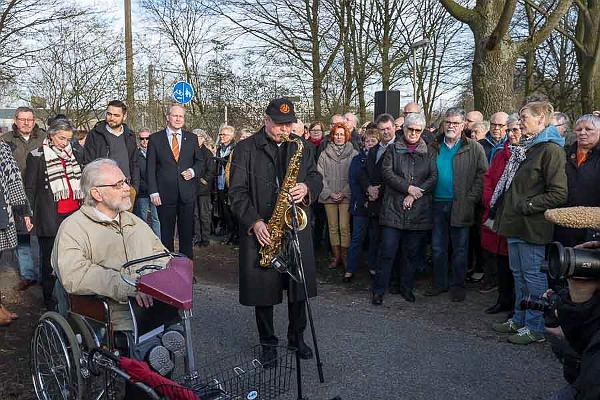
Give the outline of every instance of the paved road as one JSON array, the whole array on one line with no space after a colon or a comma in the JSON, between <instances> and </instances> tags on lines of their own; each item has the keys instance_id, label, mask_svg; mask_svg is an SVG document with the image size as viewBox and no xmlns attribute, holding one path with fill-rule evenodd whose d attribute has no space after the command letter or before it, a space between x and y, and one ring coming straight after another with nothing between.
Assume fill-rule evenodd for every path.
<instances>
[{"instance_id":1,"label":"paved road","mask_svg":"<svg viewBox=\"0 0 600 400\"><path fill-rule=\"evenodd\" d=\"M388 296L383 308L370 306L367 294L357 290L346 290L324 285L318 298L312 301L326 381L325 385L318 382L314 361L303 361L305 397L317 400L330 399L338 394L343 399L545 399L563 383L560 365L551 354L548 344L519 347L506 343L505 338L489 331L489 317L471 313L469 321L462 321L467 305L451 303L441 297L431 300L418 296L415 304L406 303L395 296ZM194 327L198 357L208 354L207 359L219 358L225 351L240 351L252 347L257 341L252 309L238 305L236 287L226 284L203 284L195 286ZM285 341L287 313L284 307L279 305L276 309L276 330Z\"/></svg>"}]
</instances>

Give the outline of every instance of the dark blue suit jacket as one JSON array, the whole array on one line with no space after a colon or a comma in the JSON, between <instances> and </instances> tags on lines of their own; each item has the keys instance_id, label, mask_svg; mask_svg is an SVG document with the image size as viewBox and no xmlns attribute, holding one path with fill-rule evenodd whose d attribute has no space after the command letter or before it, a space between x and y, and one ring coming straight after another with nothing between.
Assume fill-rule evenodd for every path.
<instances>
[{"instance_id":1,"label":"dark blue suit jacket","mask_svg":"<svg viewBox=\"0 0 600 400\"><path fill-rule=\"evenodd\" d=\"M205 164L196 136L190 132L182 131L182 140L178 162L175 161L167 136L166 128L151 135L147 152L147 172L148 194L159 193L162 205L175 205L179 203L191 203L196 199L197 179L184 180L181 173L190 168L194 170L196 178L204 174Z\"/></svg>"}]
</instances>

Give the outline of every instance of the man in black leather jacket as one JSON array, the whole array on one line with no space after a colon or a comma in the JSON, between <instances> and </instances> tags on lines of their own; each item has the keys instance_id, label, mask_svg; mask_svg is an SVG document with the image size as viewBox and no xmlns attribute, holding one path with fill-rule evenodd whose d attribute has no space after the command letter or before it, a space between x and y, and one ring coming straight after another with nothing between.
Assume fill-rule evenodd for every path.
<instances>
[{"instance_id":1,"label":"man in black leather jacket","mask_svg":"<svg viewBox=\"0 0 600 400\"><path fill-rule=\"evenodd\" d=\"M600 399L600 279L579 278L573 277L568 279L569 289L559 293L560 301L556 311L560 325L558 328L545 328L549 333L564 338L576 354L567 354L563 361L565 378L569 384L554 395L553 400L573 399L584 400ZM600 249L600 241L585 243L576 247L583 248Z\"/></svg>"}]
</instances>

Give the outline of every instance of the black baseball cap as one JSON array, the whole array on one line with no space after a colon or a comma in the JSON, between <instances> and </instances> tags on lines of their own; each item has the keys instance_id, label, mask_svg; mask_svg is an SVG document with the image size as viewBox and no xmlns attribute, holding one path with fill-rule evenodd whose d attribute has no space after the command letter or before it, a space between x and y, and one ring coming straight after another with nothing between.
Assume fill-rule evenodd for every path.
<instances>
[{"instance_id":1,"label":"black baseball cap","mask_svg":"<svg viewBox=\"0 0 600 400\"><path fill-rule=\"evenodd\" d=\"M297 118L295 114L294 107L293 103L289 99L285 98L278 98L270 101L270 102L266 109L266 114L270 117L273 122L278 123L293 123L297 122Z\"/></svg>"}]
</instances>

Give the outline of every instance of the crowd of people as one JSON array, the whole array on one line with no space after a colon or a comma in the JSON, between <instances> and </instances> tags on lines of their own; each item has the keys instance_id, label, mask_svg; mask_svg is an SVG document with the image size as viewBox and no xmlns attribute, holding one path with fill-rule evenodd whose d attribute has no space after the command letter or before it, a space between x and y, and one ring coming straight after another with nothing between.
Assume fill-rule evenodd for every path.
<instances>
[{"instance_id":1,"label":"crowd of people","mask_svg":"<svg viewBox=\"0 0 600 400\"><path fill-rule=\"evenodd\" d=\"M373 278L371 303L381 305L387 292L397 293L410 302L415 302L415 272L423 270L430 250L433 280L424 295L437 296L448 291L451 302L465 301L465 282L480 280L480 291L486 293L498 290L497 302L484 311L491 314L507 312L511 317L493 326L496 331L510 333L509 341L523 345L544 340L542 313L519 309L519 298L542 295L553 283L539 270L544 261L544 245L556 239L569 246L588 240L593 232L555 228L543 218L544 210L564 206L600 206L600 199L594 185L599 175L600 116L593 114L582 115L570 130L568 115L555 111L547 101L531 101L514 114L498 110L486 122L481 112L451 108L445 111L440 124L428 123L418 103L408 103L399 118L385 113L361 125L353 112L332 116L329 128L323 121L294 122L290 132L303 139L322 179L323 187L309 210L313 247L326 247L332 256L327 267L340 270L343 282L351 282L361 267L362 251L366 250L364 267ZM15 237L0 238L4 248L16 247L20 274L19 291L41 282L46 307L53 310L57 306L52 294L55 282L50 259L57 231L62 221L81 207L84 196L80 186L83 167L100 158L111 158L126 177L122 181L101 186L104 191L131 186L132 211L148 224L167 249L173 251L176 228L180 252L192 258L194 246L207 246L218 237L226 244L240 244L239 221L232 210L228 179L231 160L238 143L252 136L252 130L221 126L216 144L204 130L185 131L185 108L176 104L169 109L166 128L154 134L144 128L134 134L126 124L127 106L117 99L107 104L106 117L88 132L76 130L65 114L49 119L46 130L39 128L32 108L17 108L12 131L4 135L0 150L10 153L13 158L1 160L6 164L2 198L7 205L6 223L15 225ZM15 194L14 175L18 171L25 193ZM9 324L14 315L2 307L1 323Z\"/></svg>"}]
</instances>

